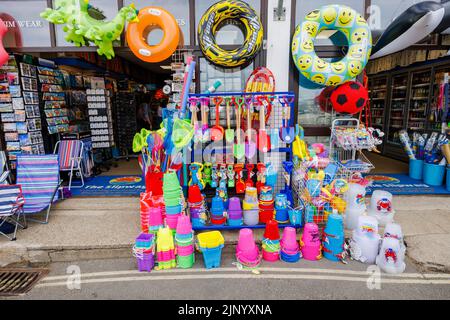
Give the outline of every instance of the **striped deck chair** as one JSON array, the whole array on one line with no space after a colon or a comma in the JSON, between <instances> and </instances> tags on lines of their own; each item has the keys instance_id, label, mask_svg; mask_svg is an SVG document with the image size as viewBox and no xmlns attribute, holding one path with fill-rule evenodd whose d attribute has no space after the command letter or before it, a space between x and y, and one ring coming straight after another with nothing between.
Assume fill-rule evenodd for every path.
<instances>
[{"instance_id":1,"label":"striped deck chair","mask_svg":"<svg viewBox=\"0 0 450 320\"><path fill-rule=\"evenodd\" d=\"M84 186L84 179L82 169L82 162L84 146L83 142L80 140L61 140L56 143L54 151L54 154L58 154L59 163L60 167L60 171L69 171L69 183L68 187L70 191L72 186L73 174L74 171L78 171L81 181L81 185L73 186L74 187L80 187L80 188Z\"/></svg>"},{"instance_id":2,"label":"striped deck chair","mask_svg":"<svg viewBox=\"0 0 450 320\"><path fill-rule=\"evenodd\" d=\"M30 220L45 224L48 223L48 218L52 203L58 200L58 190L61 184L59 176L59 170L58 155L17 155L17 184L21 185L23 194L25 201L23 208L25 215L42 213L41 212L46 210L45 220L28 219Z\"/></svg>"},{"instance_id":3,"label":"striped deck chair","mask_svg":"<svg viewBox=\"0 0 450 320\"><path fill-rule=\"evenodd\" d=\"M26 220L24 225L20 225L20 218L23 213L24 198L23 198L21 186L19 185L0 185L0 227L7 223L11 222L16 225L12 237L0 231L0 235L1 234L6 237L11 241L16 240L17 227L20 226L23 228L26 228Z\"/></svg>"},{"instance_id":4,"label":"striped deck chair","mask_svg":"<svg viewBox=\"0 0 450 320\"><path fill-rule=\"evenodd\" d=\"M10 172L8 166L7 157L5 151L0 151L0 185L2 185L9 184Z\"/></svg>"}]
</instances>

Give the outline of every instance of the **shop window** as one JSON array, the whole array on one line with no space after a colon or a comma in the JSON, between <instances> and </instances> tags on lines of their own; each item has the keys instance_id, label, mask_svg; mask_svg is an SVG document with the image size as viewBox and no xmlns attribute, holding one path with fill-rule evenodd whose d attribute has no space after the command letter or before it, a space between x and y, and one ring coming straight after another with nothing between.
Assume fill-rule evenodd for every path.
<instances>
[{"instance_id":1,"label":"shop window","mask_svg":"<svg viewBox=\"0 0 450 320\"><path fill-rule=\"evenodd\" d=\"M219 80L222 82L222 86L217 91L224 92L238 92L242 91L245 86L246 81L251 74L254 68L253 63L243 69L239 68L225 69L214 65L209 62L204 58L200 58L200 91L203 92L215 83L215 81Z\"/></svg>"},{"instance_id":2,"label":"shop window","mask_svg":"<svg viewBox=\"0 0 450 320\"><path fill-rule=\"evenodd\" d=\"M117 1L113 0L89 0L89 4L96 8L100 10L106 18L105 20L107 21L112 19L116 16L118 12L118 8ZM66 33L63 30L64 25L55 25L56 37L56 46L74 46L74 44L70 43L65 40ZM55 1L52 2L55 3Z\"/></svg>"},{"instance_id":3,"label":"shop window","mask_svg":"<svg viewBox=\"0 0 450 320\"><path fill-rule=\"evenodd\" d=\"M154 6L161 7L168 11L175 17L182 32L183 39L185 45L190 45L190 28L189 23L190 19L189 8L189 0L142 0L138 1L132 0L124 0L124 5L129 5L135 3L137 10L149 6ZM155 45L159 43L163 36L163 32L159 30L155 30L151 32L151 37L148 37L150 45Z\"/></svg>"},{"instance_id":4,"label":"shop window","mask_svg":"<svg viewBox=\"0 0 450 320\"><path fill-rule=\"evenodd\" d=\"M368 21L370 26L372 30L382 30L386 29L391 22L402 13L410 7L420 1L414 0L371 0L371 6L367 9L367 13L369 16ZM440 0L430 0L436 2L440 2Z\"/></svg>"},{"instance_id":5,"label":"shop window","mask_svg":"<svg viewBox=\"0 0 450 320\"><path fill-rule=\"evenodd\" d=\"M244 39L244 33L241 31L240 24L234 21L225 21L224 24L216 34L216 40L217 44L222 45L239 45L243 43ZM209 7L217 2L217 0L195 0L195 13L196 19L195 24L195 28L196 32L200 20L203 15ZM260 16L261 9L261 5L260 0L247 0L244 2L248 3ZM196 37L196 42L198 41Z\"/></svg>"},{"instance_id":6,"label":"shop window","mask_svg":"<svg viewBox=\"0 0 450 320\"><path fill-rule=\"evenodd\" d=\"M13 48L26 47L51 47L51 41L48 22L40 17L40 13L47 8L47 1L14 1L0 1L0 17L6 24L9 31L4 38L3 42L5 47Z\"/></svg>"}]
</instances>

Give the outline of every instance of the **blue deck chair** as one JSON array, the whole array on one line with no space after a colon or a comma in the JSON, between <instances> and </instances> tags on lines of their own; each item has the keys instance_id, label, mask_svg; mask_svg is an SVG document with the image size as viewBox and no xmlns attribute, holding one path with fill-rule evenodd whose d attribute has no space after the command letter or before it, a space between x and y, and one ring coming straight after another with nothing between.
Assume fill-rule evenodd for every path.
<instances>
[{"instance_id":1,"label":"blue deck chair","mask_svg":"<svg viewBox=\"0 0 450 320\"><path fill-rule=\"evenodd\" d=\"M58 191L61 184L59 173L58 155L17 155L17 184L21 185L23 194L25 201L23 208L25 215L36 215L46 210L45 220L26 219L45 224L47 224L52 203L58 200Z\"/></svg>"},{"instance_id":2,"label":"blue deck chair","mask_svg":"<svg viewBox=\"0 0 450 320\"><path fill-rule=\"evenodd\" d=\"M60 171L69 171L69 182L68 189L71 189L72 185L73 175L74 171L78 171L81 181L81 185L72 186L79 188L84 187L84 179L82 169L82 165L84 145L81 140L61 140L56 143L54 151L54 154L58 154L59 165L60 167Z\"/></svg>"},{"instance_id":3,"label":"blue deck chair","mask_svg":"<svg viewBox=\"0 0 450 320\"><path fill-rule=\"evenodd\" d=\"M8 166L7 158L6 155L5 151L0 151L0 185L2 185L9 184L10 172Z\"/></svg>"},{"instance_id":4,"label":"blue deck chair","mask_svg":"<svg viewBox=\"0 0 450 320\"><path fill-rule=\"evenodd\" d=\"M26 222L24 218L24 225L20 224L20 219L23 212L24 199L22 194L22 190L20 185L0 185L0 228L6 223L11 223L15 224L14 232L12 236L9 235L0 231L0 234L12 241L16 240L16 235L18 226L21 226L22 228L26 228Z\"/></svg>"}]
</instances>

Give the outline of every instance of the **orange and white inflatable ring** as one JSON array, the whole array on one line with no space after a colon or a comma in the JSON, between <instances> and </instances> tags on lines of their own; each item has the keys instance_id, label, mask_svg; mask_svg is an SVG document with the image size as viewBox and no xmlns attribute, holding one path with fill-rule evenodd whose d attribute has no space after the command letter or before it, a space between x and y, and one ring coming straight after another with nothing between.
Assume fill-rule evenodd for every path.
<instances>
[{"instance_id":1,"label":"orange and white inflatable ring","mask_svg":"<svg viewBox=\"0 0 450 320\"><path fill-rule=\"evenodd\" d=\"M175 51L178 45L180 37L180 31L176 20L171 13L159 7L145 7L139 11L138 18L138 22L130 22L127 29L126 38L129 47L136 57L146 62L155 63L163 61L170 57ZM164 35L161 41L158 45L152 46L148 45L146 38L149 32L157 27L163 30Z\"/></svg>"}]
</instances>

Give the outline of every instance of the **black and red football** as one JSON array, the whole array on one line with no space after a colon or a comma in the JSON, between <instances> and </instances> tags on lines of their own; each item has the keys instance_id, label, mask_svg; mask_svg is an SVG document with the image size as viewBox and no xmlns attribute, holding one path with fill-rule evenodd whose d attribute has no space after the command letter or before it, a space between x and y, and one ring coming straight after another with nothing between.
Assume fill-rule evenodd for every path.
<instances>
[{"instance_id":1,"label":"black and red football","mask_svg":"<svg viewBox=\"0 0 450 320\"><path fill-rule=\"evenodd\" d=\"M354 114L359 113L364 107L367 103L368 99L368 92L366 88L362 86L359 82L350 81L336 87L333 91L330 98L333 107L335 111L339 113Z\"/></svg>"}]
</instances>

